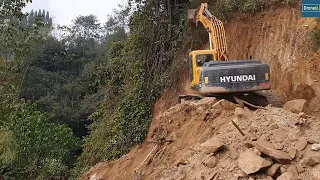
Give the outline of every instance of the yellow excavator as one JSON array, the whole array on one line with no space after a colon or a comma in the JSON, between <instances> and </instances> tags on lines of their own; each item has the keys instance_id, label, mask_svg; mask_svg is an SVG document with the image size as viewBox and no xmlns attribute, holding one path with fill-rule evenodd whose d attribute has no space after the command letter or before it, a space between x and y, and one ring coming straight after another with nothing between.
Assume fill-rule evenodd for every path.
<instances>
[{"instance_id":1,"label":"yellow excavator","mask_svg":"<svg viewBox=\"0 0 320 180\"><path fill-rule=\"evenodd\" d=\"M268 64L264 64L257 60L229 60L227 46L226 36L223 24L220 20L209 12L207 3L202 3L198 9L188 9L188 20L197 24L197 26L200 21L208 33L210 50L195 50L190 52L188 63L189 69L190 87L199 93L195 94L179 95L179 103L182 99L186 100L193 99L200 99L209 96L222 96L222 98L233 101L236 97L249 102L254 105L265 106L272 104L275 106L281 106L280 99L270 93L262 92L271 89L270 74L270 68Z\"/></svg>"}]
</instances>

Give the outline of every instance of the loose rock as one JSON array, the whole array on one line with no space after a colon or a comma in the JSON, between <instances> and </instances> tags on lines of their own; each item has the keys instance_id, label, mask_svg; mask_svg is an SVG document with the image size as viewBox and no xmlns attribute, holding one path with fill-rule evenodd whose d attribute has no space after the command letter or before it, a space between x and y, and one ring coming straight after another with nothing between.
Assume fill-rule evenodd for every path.
<instances>
[{"instance_id":1,"label":"loose rock","mask_svg":"<svg viewBox=\"0 0 320 180\"><path fill-rule=\"evenodd\" d=\"M290 129L288 134L288 138L292 141L297 141L302 134L300 130L298 129Z\"/></svg>"},{"instance_id":2,"label":"loose rock","mask_svg":"<svg viewBox=\"0 0 320 180\"><path fill-rule=\"evenodd\" d=\"M210 139L200 145L200 150L206 154L216 153L217 152L221 150L224 146L218 138L214 137Z\"/></svg>"},{"instance_id":3,"label":"loose rock","mask_svg":"<svg viewBox=\"0 0 320 180\"><path fill-rule=\"evenodd\" d=\"M297 177L299 174L296 166L294 165L290 165L287 170L287 172L291 173L294 177Z\"/></svg>"},{"instance_id":4,"label":"loose rock","mask_svg":"<svg viewBox=\"0 0 320 180\"><path fill-rule=\"evenodd\" d=\"M295 145L296 149L299 151L301 151L305 149L308 143L306 139L304 138L300 138L296 144Z\"/></svg>"},{"instance_id":5,"label":"loose rock","mask_svg":"<svg viewBox=\"0 0 320 180\"><path fill-rule=\"evenodd\" d=\"M240 169L247 174L250 174L255 173L272 165L273 164L269 161L255 154L252 149L249 149L244 152L240 154L240 156L238 160L238 164Z\"/></svg>"},{"instance_id":6,"label":"loose rock","mask_svg":"<svg viewBox=\"0 0 320 180\"><path fill-rule=\"evenodd\" d=\"M217 160L216 157L215 157L211 155L208 155L204 158L203 163L204 165L210 168L214 168L217 164Z\"/></svg>"},{"instance_id":7,"label":"loose rock","mask_svg":"<svg viewBox=\"0 0 320 180\"><path fill-rule=\"evenodd\" d=\"M298 114L302 112L306 112L307 110L307 101L304 99L295 99L297 100L293 100L286 103L283 107L285 109L294 113L297 113Z\"/></svg>"},{"instance_id":8,"label":"loose rock","mask_svg":"<svg viewBox=\"0 0 320 180\"><path fill-rule=\"evenodd\" d=\"M292 160L289 155L289 154L279 150L276 150L270 142L260 139L256 141L252 141L248 143L255 147L264 154L268 155L269 156L273 159L279 162L280 163L287 163L291 161Z\"/></svg>"},{"instance_id":9,"label":"loose rock","mask_svg":"<svg viewBox=\"0 0 320 180\"><path fill-rule=\"evenodd\" d=\"M316 165L320 163L320 155L309 155L309 156L303 159L302 158L301 165L302 167L306 167L311 166L311 167Z\"/></svg>"},{"instance_id":10,"label":"loose rock","mask_svg":"<svg viewBox=\"0 0 320 180\"><path fill-rule=\"evenodd\" d=\"M284 173L275 180L291 180L295 179L293 175L291 173L287 172Z\"/></svg>"},{"instance_id":11,"label":"loose rock","mask_svg":"<svg viewBox=\"0 0 320 180\"><path fill-rule=\"evenodd\" d=\"M266 180L272 180L274 179L270 176L268 176L267 175Z\"/></svg>"},{"instance_id":12,"label":"loose rock","mask_svg":"<svg viewBox=\"0 0 320 180\"><path fill-rule=\"evenodd\" d=\"M280 173L283 174L283 173L287 172L287 167L283 165L280 167Z\"/></svg>"},{"instance_id":13,"label":"loose rock","mask_svg":"<svg viewBox=\"0 0 320 180\"><path fill-rule=\"evenodd\" d=\"M297 153L296 149L289 149L288 152L291 159L294 159L296 157L296 153Z\"/></svg>"},{"instance_id":14,"label":"loose rock","mask_svg":"<svg viewBox=\"0 0 320 180\"><path fill-rule=\"evenodd\" d=\"M230 110L235 110L235 109L237 106L235 104L223 99L219 101L213 105L212 106L213 109L217 109Z\"/></svg>"},{"instance_id":15,"label":"loose rock","mask_svg":"<svg viewBox=\"0 0 320 180\"><path fill-rule=\"evenodd\" d=\"M312 167L311 175L312 175L314 180L319 180L320 178L320 165L315 166L313 169Z\"/></svg>"},{"instance_id":16,"label":"loose rock","mask_svg":"<svg viewBox=\"0 0 320 180\"><path fill-rule=\"evenodd\" d=\"M305 172L304 168L302 166L298 165L296 167L299 174L303 173L304 172Z\"/></svg>"},{"instance_id":17,"label":"loose rock","mask_svg":"<svg viewBox=\"0 0 320 180\"><path fill-rule=\"evenodd\" d=\"M315 151L319 151L320 149L320 144L313 144L311 147L312 150Z\"/></svg>"},{"instance_id":18,"label":"loose rock","mask_svg":"<svg viewBox=\"0 0 320 180\"><path fill-rule=\"evenodd\" d=\"M299 113L299 117L307 119L305 118L309 118L309 116L307 116L304 112L300 112L302 113Z\"/></svg>"},{"instance_id":19,"label":"loose rock","mask_svg":"<svg viewBox=\"0 0 320 180\"><path fill-rule=\"evenodd\" d=\"M253 148L253 150L255 153L256 154L260 156L262 155L261 150L260 152L257 148Z\"/></svg>"},{"instance_id":20,"label":"loose rock","mask_svg":"<svg viewBox=\"0 0 320 180\"><path fill-rule=\"evenodd\" d=\"M279 170L281 166L280 164L275 164L273 165L267 169L266 174L269 176L274 177L275 175Z\"/></svg>"},{"instance_id":21,"label":"loose rock","mask_svg":"<svg viewBox=\"0 0 320 180\"><path fill-rule=\"evenodd\" d=\"M240 117L245 117L247 113L246 112L245 110L239 107L236 107L235 110L234 114Z\"/></svg>"},{"instance_id":22,"label":"loose rock","mask_svg":"<svg viewBox=\"0 0 320 180\"><path fill-rule=\"evenodd\" d=\"M274 148L278 150L282 150L284 148L282 144L278 143L275 143L274 146Z\"/></svg>"},{"instance_id":23,"label":"loose rock","mask_svg":"<svg viewBox=\"0 0 320 180\"><path fill-rule=\"evenodd\" d=\"M202 99L197 102L196 105L201 105L205 104L206 105L210 105L216 101L216 98L214 97L206 97Z\"/></svg>"}]
</instances>

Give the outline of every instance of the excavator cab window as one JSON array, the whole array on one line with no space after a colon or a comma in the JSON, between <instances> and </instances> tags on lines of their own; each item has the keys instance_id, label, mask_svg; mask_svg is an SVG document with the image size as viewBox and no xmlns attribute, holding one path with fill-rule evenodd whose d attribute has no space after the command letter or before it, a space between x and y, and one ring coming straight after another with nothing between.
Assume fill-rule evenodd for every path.
<instances>
[{"instance_id":1,"label":"excavator cab window","mask_svg":"<svg viewBox=\"0 0 320 180\"><path fill-rule=\"evenodd\" d=\"M189 74L190 82L192 82L194 77L193 74L193 67L192 56L189 56Z\"/></svg>"},{"instance_id":2,"label":"excavator cab window","mask_svg":"<svg viewBox=\"0 0 320 180\"><path fill-rule=\"evenodd\" d=\"M200 67L205 63L211 61L213 61L213 54L201 54L196 56L197 66Z\"/></svg>"}]
</instances>

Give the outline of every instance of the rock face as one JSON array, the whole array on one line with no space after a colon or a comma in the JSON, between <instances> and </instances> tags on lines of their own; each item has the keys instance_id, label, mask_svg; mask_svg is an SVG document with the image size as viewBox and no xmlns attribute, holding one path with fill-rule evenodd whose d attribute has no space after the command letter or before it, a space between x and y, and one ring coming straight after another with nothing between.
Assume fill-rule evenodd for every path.
<instances>
[{"instance_id":1,"label":"rock face","mask_svg":"<svg viewBox=\"0 0 320 180\"><path fill-rule=\"evenodd\" d=\"M295 99L297 100L293 100L286 103L283 107L285 109L294 113L297 113L298 114L302 112L306 112L307 110L307 101L304 99Z\"/></svg>"},{"instance_id":2,"label":"rock face","mask_svg":"<svg viewBox=\"0 0 320 180\"><path fill-rule=\"evenodd\" d=\"M206 154L216 153L217 152L221 150L221 148L222 150L224 146L223 144L218 138L214 137L210 139L201 144L199 148L200 148L200 150Z\"/></svg>"},{"instance_id":3,"label":"rock face","mask_svg":"<svg viewBox=\"0 0 320 180\"><path fill-rule=\"evenodd\" d=\"M250 174L255 173L272 165L272 162L269 161L259 156L255 153L254 153L253 149L249 149L244 152L240 154L238 161L239 168L244 172L247 174Z\"/></svg>"},{"instance_id":4,"label":"rock face","mask_svg":"<svg viewBox=\"0 0 320 180\"><path fill-rule=\"evenodd\" d=\"M292 160L288 153L286 153L280 150L276 150L270 142L263 140L260 139L256 141L252 141L248 143L249 145L253 146L263 153L263 154L267 155L273 159L279 162L280 163L287 163L291 161Z\"/></svg>"}]
</instances>

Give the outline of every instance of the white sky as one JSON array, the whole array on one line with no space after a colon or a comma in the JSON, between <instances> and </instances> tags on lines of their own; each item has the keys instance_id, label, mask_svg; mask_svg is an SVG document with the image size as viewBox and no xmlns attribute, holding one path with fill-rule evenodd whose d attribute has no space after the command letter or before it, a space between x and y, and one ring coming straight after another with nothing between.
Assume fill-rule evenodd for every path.
<instances>
[{"instance_id":1,"label":"white sky","mask_svg":"<svg viewBox=\"0 0 320 180\"><path fill-rule=\"evenodd\" d=\"M112 13L112 9L117 8L118 3L123 4L127 0L33 0L33 3L28 4L26 8L22 11L26 12L30 12L33 8L35 10L44 9L47 11L49 11L54 23L62 25L70 25L75 18L79 15L86 15L93 14L97 16L101 23L105 23L107 19L107 15Z\"/></svg>"}]
</instances>

